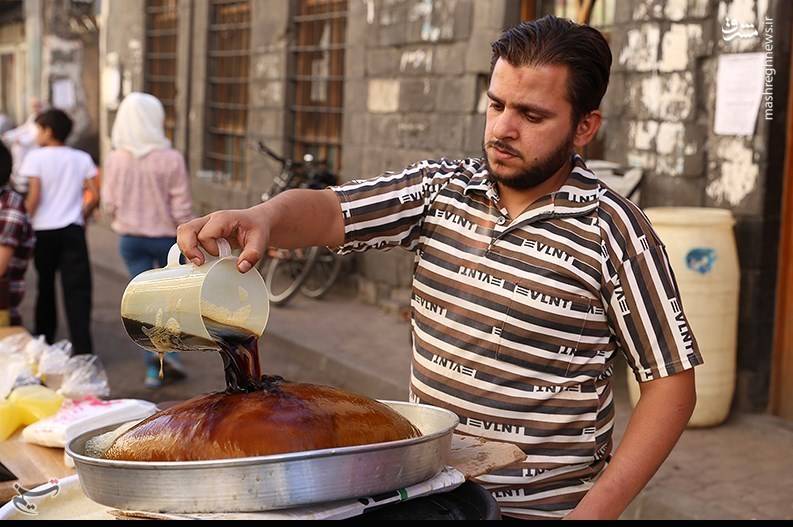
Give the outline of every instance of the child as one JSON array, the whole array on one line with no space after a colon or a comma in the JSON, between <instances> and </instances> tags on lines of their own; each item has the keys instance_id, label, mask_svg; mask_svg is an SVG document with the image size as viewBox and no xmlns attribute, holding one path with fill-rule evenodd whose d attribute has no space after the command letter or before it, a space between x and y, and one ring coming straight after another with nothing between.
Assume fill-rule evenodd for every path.
<instances>
[{"instance_id":1,"label":"child","mask_svg":"<svg viewBox=\"0 0 793 527\"><path fill-rule=\"evenodd\" d=\"M22 321L18 309L24 294L24 279L29 259L33 251L35 237L25 207L23 196L11 188L9 183L12 172L12 155L2 142L0 142L0 280L7 283L9 294L10 325L21 325Z\"/></svg>"},{"instance_id":2,"label":"child","mask_svg":"<svg viewBox=\"0 0 793 527\"><path fill-rule=\"evenodd\" d=\"M88 154L64 145L73 127L72 119L61 110L51 109L40 114L35 120L37 127L37 144L41 147L27 154L19 173L28 180L27 209L31 217L36 237L34 262L38 275L38 294L35 311L35 333L44 335L48 343L54 341L57 326L55 275L59 271L71 341L75 354L92 353L90 322L92 302L92 281L85 234L85 219L97 205L99 193L96 182L97 168ZM84 202L84 189L88 189L92 198Z\"/></svg>"}]
</instances>

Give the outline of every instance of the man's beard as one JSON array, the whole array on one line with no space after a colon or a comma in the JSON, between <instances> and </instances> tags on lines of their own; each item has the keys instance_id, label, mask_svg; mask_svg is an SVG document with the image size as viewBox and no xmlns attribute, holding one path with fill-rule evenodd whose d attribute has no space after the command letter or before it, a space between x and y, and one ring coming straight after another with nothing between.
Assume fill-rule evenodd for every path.
<instances>
[{"instance_id":1,"label":"man's beard","mask_svg":"<svg viewBox=\"0 0 793 527\"><path fill-rule=\"evenodd\" d=\"M539 160L529 167L510 177L503 177L496 174L491 165L487 153L487 147L497 147L509 153L518 154L518 158L524 158L514 149L499 140L492 141L483 145L483 155L488 171L488 177L491 182L500 184L516 190L525 190L533 188L545 182L560 170L570 159L573 153L573 134L571 134L556 150L543 159Z\"/></svg>"}]
</instances>

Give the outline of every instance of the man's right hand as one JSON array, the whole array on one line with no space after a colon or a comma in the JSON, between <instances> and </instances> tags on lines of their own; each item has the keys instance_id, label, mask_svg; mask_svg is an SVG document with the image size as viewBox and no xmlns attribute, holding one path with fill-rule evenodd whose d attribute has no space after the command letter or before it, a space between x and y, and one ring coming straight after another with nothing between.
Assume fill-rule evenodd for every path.
<instances>
[{"instance_id":1,"label":"man's right hand","mask_svg":"<svg viewBox=\"0 0 793 527\"><path fill-rule=\"evenodd\" d=\"M242 250L237 262L238 271L245 273L255 266L265 253L270 235L268 222L260 214L256 215L250 208L243 210L231 210L215 212L180 225L177 229L177 242L183 254L195 264L200 265L204 263L205 256L198 247L204 248L209 254L217 256L219 252L216 240L222 238L227 239L234 247L238 247Z\"/></svg>"}]
</instances>

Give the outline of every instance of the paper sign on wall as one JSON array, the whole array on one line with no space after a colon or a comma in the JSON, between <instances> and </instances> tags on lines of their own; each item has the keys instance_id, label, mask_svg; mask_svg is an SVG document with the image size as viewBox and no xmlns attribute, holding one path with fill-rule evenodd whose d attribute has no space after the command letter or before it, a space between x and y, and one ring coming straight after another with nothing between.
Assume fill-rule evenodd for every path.
<instances>
[{"instance_id":1,"label":"paper sign on wall","mask_svg":"<svg viewBox=\"0 0 793 527\"><path fill-rule=\"evenodd\" d=\"M714 132L719 135L749 136L753 135L762 98L764 78L765 53L742 53L722 55L719 57L716 92L716 107L714 125Z\"/></svg>"}]
</instances>

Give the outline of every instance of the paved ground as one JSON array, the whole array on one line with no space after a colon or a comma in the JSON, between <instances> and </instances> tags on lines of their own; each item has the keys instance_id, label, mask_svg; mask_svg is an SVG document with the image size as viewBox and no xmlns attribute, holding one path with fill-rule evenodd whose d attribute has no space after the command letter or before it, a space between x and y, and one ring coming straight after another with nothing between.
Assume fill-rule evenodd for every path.
<instances>
[{"instance_id":1,"label":"paved ground","mask_svg":"<svg viewBox=\"0 0 793 527\"><path fill-rule=\"evenodd\" d=\"M624 516L628 518L659 519L793 519L793 424L767 415L735 414L721 427L702 430L687 430L668 460ZM317 382L339 386L376 398L405 399L410 357L408 325L396 317L356 302L354 298L337 293L322 301L299 299L285 309L273 309L267 331L260 345L263 371L293 380ZM96 349L107 368L114 397L138 397L156 401L180 399L222 388L223 380L220 358L207 354L185 354L184 360L190 371L189 379L152 392L142 387L143 365L141 354L125 335L119 317L119 303L126 281L123 265L117 253L115 236L103 227L93 225L88 234L94 265L95 305L93 327ZM616 437L621 437L630 413L623 368L619 368L615 383L617 408ZM29 295L24 304L25 321L31 321L33 295ZM31 274L31 291L35 290L35 276Z\"/></svg>"}]
</instances>

